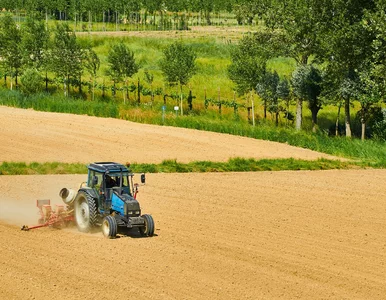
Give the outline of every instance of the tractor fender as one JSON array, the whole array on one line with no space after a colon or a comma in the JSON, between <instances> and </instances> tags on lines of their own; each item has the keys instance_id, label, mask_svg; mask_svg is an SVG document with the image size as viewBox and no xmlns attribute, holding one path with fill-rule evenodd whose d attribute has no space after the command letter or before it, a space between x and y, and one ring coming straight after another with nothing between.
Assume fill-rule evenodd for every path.
<instances>
[{"instance_id":1,"label":"tractor fender","mask_svg":"<svg viewBox=\"0 0 386 300\"><path fill-rule=\"evenodd\" d=\"M95 199L99 199L99 195L97 194L96 190L88 187L83 187L78 190L78 194L81 190L82 191L88 194L93 198Z\"/></svg>"}]
</instances>

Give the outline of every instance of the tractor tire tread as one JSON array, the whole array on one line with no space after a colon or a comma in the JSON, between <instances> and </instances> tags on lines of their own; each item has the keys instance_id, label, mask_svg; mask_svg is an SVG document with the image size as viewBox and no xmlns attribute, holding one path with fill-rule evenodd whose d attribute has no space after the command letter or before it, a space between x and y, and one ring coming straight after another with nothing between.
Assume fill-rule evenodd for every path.
<instances>
[{"instance_id":1,"label":"tractor tire tread","mask_svg":"<svg viewBox=\"0 0 386 300\"><path fill-rule=\"evenodd\" d=\"M112 216L110 215L105 217L105 221L107 221L108 222L109 230L107 235L104 234L106 238L110 238L111 239L116 238L117 232L117 222L115 218Z\"/></svg>"},{"instance_id":2,"label":"tractor tire tread","mask_svg":"<svg viewBox=\"0 0 386 300\"><path fill-rule=\"evenodd\" d=\"M146 214L141 216L145 219L146 228L140 228L140 232L142 236L153 236L154 234L155 226L154 221L151 215Z\"/></svg>"}]
</instances>

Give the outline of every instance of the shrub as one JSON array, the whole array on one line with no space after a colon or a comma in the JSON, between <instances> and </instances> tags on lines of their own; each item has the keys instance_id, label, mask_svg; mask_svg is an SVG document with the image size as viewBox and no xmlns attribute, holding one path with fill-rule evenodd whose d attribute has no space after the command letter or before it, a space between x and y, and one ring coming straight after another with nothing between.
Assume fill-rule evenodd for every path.
<instances>
[{"instance_id":1,"label":"shrub","mask_svg":"<svg viewBox=\"0 0 386 300\"><path fill-rule=\"evenodd\" d=\"M43 79L37 69L33 68L30 68L26 70L21 78L22 87L21 88L23 93L28 95L35 94L41 91L42 89L42 83Z\"/></svg>"}]
</instances>

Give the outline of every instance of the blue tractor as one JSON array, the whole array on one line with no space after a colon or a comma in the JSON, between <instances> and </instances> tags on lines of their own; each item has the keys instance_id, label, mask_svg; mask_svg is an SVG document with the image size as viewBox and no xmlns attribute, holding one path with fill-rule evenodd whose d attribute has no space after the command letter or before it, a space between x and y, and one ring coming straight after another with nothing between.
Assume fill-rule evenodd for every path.
<instances>
[{"instance_id":1,"label":"blue tractor","mask_svg":"<svg viewBox=\"0 0 386 300\"><path fill-rule=\"evenodd\" d=\"M74 208L74 218L78 228L82 232L90 232L95 228L101 226L104 236L108 238L115 238L119 231L123 232L129 229L137 228L142 236L153 236L155 228L154 221L151 215L146 214L142 215L139 203L136 199L138 191L138 184L133 184L133 178L134 174L125 166L121 164L112 162L99 162L88 165L88 178L86 183L82 184L75 197L75 192L65 189L60 190L60 195L66 204ZM145 174L141 174L141 183L145 184Z\"/></svg>"}]
</instances>

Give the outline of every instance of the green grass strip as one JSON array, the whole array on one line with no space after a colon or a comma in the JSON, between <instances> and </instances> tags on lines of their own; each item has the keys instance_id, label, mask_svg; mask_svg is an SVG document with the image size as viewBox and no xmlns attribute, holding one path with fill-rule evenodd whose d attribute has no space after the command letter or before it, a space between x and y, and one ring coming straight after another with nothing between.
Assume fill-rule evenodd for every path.
<instances>
[{"instance_id":1,"label":"green grass strip","mask_svg":"<svg viewBox=\"0 0 386 300\"><path fill-rule=\"evenodd\" d=\"M313 161L293 159L263 159L259 160L253 159L233 158L225 162L197 161L186 163L180 163L175 160L165 160L159 164L135 163L131 165L131 171L135 173L175 173L206 172L242 172L296 170L319 170L365 168L381 168L384 166L376 163L356 162L345 162L337 160L333 160L321 159ZM87 165L79 163L60 163L56 162L46 163L3 162L0 166L0 175L32 175L55 174L87 174Z\"/></svg>"}]
</instances>

